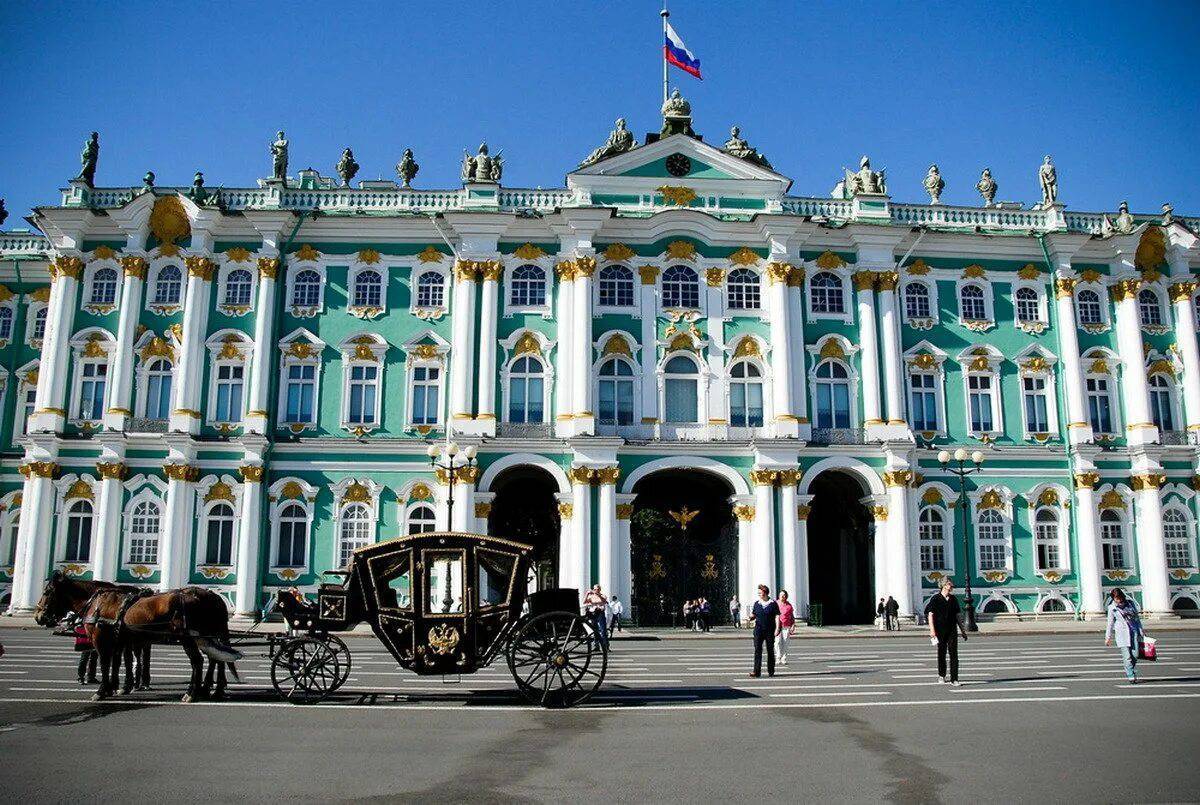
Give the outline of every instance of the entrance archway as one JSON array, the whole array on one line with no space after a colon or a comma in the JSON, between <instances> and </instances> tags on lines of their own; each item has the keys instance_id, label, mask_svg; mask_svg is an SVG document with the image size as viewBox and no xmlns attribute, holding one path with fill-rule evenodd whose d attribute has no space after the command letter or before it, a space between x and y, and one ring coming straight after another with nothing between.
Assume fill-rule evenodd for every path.
<instances>
[{"instance_id":1,"label":"entrance archway","mask_svg":"<svg viewBox=\"0 0 1200 805\"><path fill-rule=\"evenodd\" d=\"M490 484L495 495L488 517L488 534L534 546L533 569L536 589L545 589L557 586L558 564L561 525L556 496L558 485L555 479L546 471L534 466L522 465L503 470Z\"/></svg>"},{"instance_id":2,"label":"entrance archway","mask_svg":"<svg viewBox=\"0 0 1200 805\"><path fill-rule=\"evenodd\" d=\"M808 568L810 605L820 605L824 624L870 624L875 617L874 582L874 519L861 500L869 492L853 473L828 469L811 480L808 490L813 496L808 521Z\"/></svg>"},{"instance_id":3,"label":"entrance archway","mask_svg":"<svg viewBox=\"0 0 1200 805\"><path fill-rule=\"evenodd\" d=\"M676 625L681 622L683 601L704 597L710 604L710 623L725 623L729 616L727 604L737 586L737 529L729 499L734 491L722 477L705 471L668 469L655 472L637 481L630 537L633 617L640 625Z\"/></svg>"}]
</instances>

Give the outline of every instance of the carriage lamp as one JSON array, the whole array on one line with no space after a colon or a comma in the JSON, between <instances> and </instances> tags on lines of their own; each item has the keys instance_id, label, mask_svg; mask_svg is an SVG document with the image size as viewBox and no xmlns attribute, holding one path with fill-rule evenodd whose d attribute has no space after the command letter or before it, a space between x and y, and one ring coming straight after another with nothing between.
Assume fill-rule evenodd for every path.
<instances>
[{"instance_id":1,"label":"carriage lamp","mask_svg":"<svg viewBox=\"0 0 1200 805\"><path fill-rule=\"evenodd\" d=\"M981 451L975 451L968 456L968 452L960 447L954 451L953 455L947 450L940 451L936 457L943 469L959 478L959 498L958 507L960 511L961 530L966 561L964 590L966 601L967 629L972 632L978 631L971 588L972 566L972 559L970 541L967 534L967 503L965 487L965 476L981 471L985 456ZM967 466L968 457L975 466Z\"/></svg>"},{"instance_id":2,"label":"carriage lamp","mask_svg":"<svg viewBox=\"0 0 1200 805\"><path fill-rule=\"evenodd\" d=\"M443 470L447 475L448 488L447 501L447 526L452 530L454 499L454 489L457 481L456 471L473 466L476 460L477 452L476 446L470 445L461 448L456 442L448 441L443 447L433 443L427 448L426 453L430 460L432 466L435 470ZM441 464L438 459L444 453L446 459Z\"/></svg>"}]
</instances>

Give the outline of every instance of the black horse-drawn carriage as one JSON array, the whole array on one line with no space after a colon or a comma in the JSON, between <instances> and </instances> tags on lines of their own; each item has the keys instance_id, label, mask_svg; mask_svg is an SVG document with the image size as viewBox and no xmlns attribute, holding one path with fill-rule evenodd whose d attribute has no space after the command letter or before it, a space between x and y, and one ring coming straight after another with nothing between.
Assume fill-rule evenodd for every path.
<instances>
[{"instance_id":1,"label":"black horse-drawn carriage","mask_svg":"<svg viewBox=\"0 0 1200 805\"><path fill-rule=\"evenodd\" d=\"M458 533L430 533L385 541L357 549L338 583L321 584L315 604L280 596L280 608L294 635L272 648L272 681L277 691L290 702L318 702L339 688L350 674L350 656L346 645L333 634L365 621L402 667L422 675L468 675L504 654L519 691L531 702L547 707L569 707L584 701L600 687L607 668L607 647L587 620L580 616L578 590L554 589L526 594L532 547L495 537Z\"/></svg>"}]
</instances>

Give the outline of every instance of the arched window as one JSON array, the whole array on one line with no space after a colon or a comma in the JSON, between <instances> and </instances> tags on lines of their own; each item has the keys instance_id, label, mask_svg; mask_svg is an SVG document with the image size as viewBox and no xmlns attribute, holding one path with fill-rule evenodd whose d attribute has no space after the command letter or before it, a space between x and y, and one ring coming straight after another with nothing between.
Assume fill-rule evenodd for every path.
<instances>
[{"instance_id":1,"label":"arched window","mask_svg":"<svg viewBox=\"0 0 1200 805\"><path fill-rule=\"evenodd\" d=\"M18 508L13 514L8 524L5 535L7 539L6 550L3 555L7 567L11 569L15 567L16 556L18 540L20 516L20 512Z\"/></svg>"},{"instance_id":2,"label":"arched window","mask_svg":"<svg viewBox=\"0 0 1200 805\"><path fill-rule=\"evenodd\" d=\"M33 340L40 341L44 339L46 327L48 308L42 307L36 313L34 317L34 323L32 337Z\"/></svg>"},{"instance_id":3,"label":"arched window","mask_svg":"<svg viewBox=\"0 0 1200 805\"><path fill-rule=\"evenodd\" d=\"M1193 567L1192 554L1192 538L1191 529L1187 515L1177 507L1170 507L1165 510L1163 516L1163 525L1167 563L1169 569Z\"/></svg>"},{"instance_id":4,"label":"arched window","mask_svg":"<svg viewBox=\"0 0 1200 805\"><path fill-rule=\"evenodd\" d=\"M932 314L929 289L923 282L912 282L905 286L904 294L906 319L920 319L931 318Z\"/></svg>"},{"instance_id":5,"label":"arched window","mask_svg":"<svg viewBox=\"0 0 1200 805\"><path fill-rule=\"evenodd\" d=\"M938 508L928 507L921 511L919 519L919 536L920 568L922 573L947 569L946 556L945 524L943 514Z\"/></svg>"},{"instance_id":6,"label":"arched window","mask_svg":"<svg viewBox=\"0 0 1200 805\"><path fill-rule=\"evenodd\" d=\"M293 286L292 301L292 306L309 308L319 306L321 278L318 271L311 269L306 269L301 271L296 275Z\"/></svg>"},{"instance_id":7,"label":"arched window","mask_svg":"<svg viewBox=\"0 0 1200 805\"><path fill-rule=\"evenodd\" d=\"M1084 325L1101 325L1103 321L1103 314L1099 294L1092 290L1088 289L1080 291L1077 295L1077 305L1079 324Z\"/></svg>"},{"instance_id":8,"label":"arched window","mask_svg":"<svg viewBox=\"0 0 1200 805\"><path fill-rule=\"evenodd\" d=\"M358 272L355 278L353 306L358 307L370 307L377 308L382 307L382 298L383 280L381 272L371 269L365 269Z\"/></svg>"},{"instance_id":9,"label":"arched window","mask_svg":"<svg viewBox=\"0 0 1200 805\"><path fill-rule=\"evenodd\" d=\"M300 504L292 502L286 505L281 511L279 517L278 536L275 567L303 567L305 563L306 550L308 538L308 518L304 509Z\"/></svg>"},{"instance_id":10,"label":"arched window","mask_svg":"<svg viewBox=\"0 0 1200 805\"><path fill-rule=\"evenodd\" d=\"M92 503L87 500L77 500L69 506L67 514L67 526L63 560L69 562L86 563L90 561L90 551L93 528L93 510Z\"/></svg>"},{"instance_id":11,"label":"arched window","mask_svg":"<svg viewBox=\"0 0 1200 805\"><path fill-rule=\"evenodd\" d=\"M1186 611L1191 612L1195 611L1199 608L1195 600L1186 596L1181 596L1173 602L1172 606L1173 612Z\"/></svg>"},{"instance_id":12,"label":"arched window","mask_svg":"<svg viewBox=\"0 0 1200 805\"><path fill-rule=\"evenodd\" d=\"M1101 512L1100 519L1100 531L1102 550L1103 570L1109 570L1127 569L1123 521L1121 516L1115 509L1106 509Z\"/></svg>"},{"instance_id":13,"label":"arched window","mask_svg":"<svg viewBox=\"0 0 1200 805\"><path fill-rule=\"evenodd\" d=\"M665 414L664 421L668 423L696 423L698 419L698 399L699 379L698 368L692 359L682 356L676 356L667 361L664 368Z\"/></svg>"},{"instance_id":14,"label":"arched window","mask_svg":"<svg viewBox=\"0 0 1200 805\"><path fill-rule=\"evenodd\" d=\"M523 356L513 362L509 375L509 423L541 423L545 421L544 412L545 368L541 361L533 357Z\"/></svg>"},{"instance_id":15,"label":"arched window","mask_svg":"<svg viewBox=\"0 0 1200 805\"><path fill-rule=\"evenodd\" d=\"M825 271L815 273L810 282L810 296L813 313L844 314L845 306L842 280L838 275Z\"/></svg>"},{"instance_id":16,"label":"arched window","mask_svg":"<svg viewBox=\"0 0 1200 805\"><path fill-rule=\"evenodd\" d=\"M234 511L231 505L222 502L214 505L209 511L207 517L205 559L206 564L213 565L228 566L232 564L232 555L234 539L235 521Z\"/></svg>"},{"instance_id":17,"label":"arched window","mask_svg":"<svg viewBox=\"0 0 1200 805\"><path fill-rule=\"evenodd\" d=\"M669 267L662 275L662 304L663 308L694 309L699 308L699 283L698 276L694 270L687 266L677 265Z\"/></svg>"},{"instance_id":18,"label":"arched window","mask_svg":"<svg viewBox=\"0 0 1200 805\"><path fill-rule=\"evenodd\" d=\"M412 535L432 532L436 530L436 516L433 508L428 505L423 504L413 507L409 512L407 524L408 534Z\"/></svg>"},{"instance_id":19,"label":"arched window","mask_svg":"<svg viewBox=\"0 0 1200 805\"><path fill-rule=\"evenodd\" d=\"M152 501L144 500L136 504L130 517L129 530L128 560L130 564L156 565L158 561L158 551L161 522L161 511L159 505Z\"/></svg>"},{"instance_id":20,"label":"arched window","mask_svg":"<svg viewBox=\"0 0 1200 805\"><path fill-rule=\"evenodd\" d=\"M539 266L527 264L518 267L513 271L511 279L510 304L517 307L538 307L546 305L546 275L544 270Z\"/></svg>"},{"instance_id":21,"label":"arched window","mask_svg":"<svg viewBox=\"0 0 1200 805\"><path fill-rule=\"evenodd\" d=\"M977 531L979 550L979 571L1001 570L1006 568L1005 556L1007 543L1006 530L1003 515L995 509L985 509L979 514Z\"/></svg>"},{"instance_id":22,"label":"arched window","mask_svg":"<svg viewBox=\"0 0 1200 805\"><path fill-rule=\"evenodd\" d=\"M1009 609L1003 600L997 599L991 599L984 605L982 611L986 614L1004 614L1009 612Z\"/></svg>"},{"instance_id":23,"label":"arched window","mask_svg":"<svg viewBox=\"0 0 1200 805\"><path fill-rule=\"evenodd\" d=\"M1161 304L1158 296L1152 289L1146 288L1139 292L1137 299L1140 322L1142 327L1155 326L1161 326L1163 322Z\"/></svg>"},{"instance_id":24,"label":"arched window","mask_svg":"<svg viewBox=\"0 0 1200 805\"><path fill-rule=\"evenodd\" d=\"M1062 567L1060 560L1059 523L1058 516L1054 509L1048 507L1044 507L1037 510L1035 517L1035 533L1036 567L1040 570L1056 570Z\"/></svg>"},{"instance_id":25,"label":"arched window","mask_svg":"<svg viewBox=\"0 0 1200 805\"><path fill-rule=\"evenodd\" d=\"M432 271L426 271L419 276L417 283L416 306L422 308L441 308L444 304L444 283L443 278L439 273Z\"/></svg>"},{"instance_id":26,"label":"arched window","mask_svg":"<svg viewBox=\"0 0 1200 805\"><path fill-rule=\"evenodd\" d=\"M634 305L634 284L633 273L629 268L619 265L610 265L600 269L598 282L599 296L599 302L600 306L621 307L629 307Z\"/></svg>"},{"instance_id":27,"label":"arched window","mask_svg":"<svg viewBox=\"0 0 1200 805\"><path fill-rule=\"evenodd\" d=\"M13 310L9 307L0 307L0 341L6 341L10 339L12 335L13 321Z\"/></svg>"},{"instance_id":28,"label":"arched window","mask_svg":"<svg viewBox=\"0 0 1200 805\"><path fill-rule=\"evenodd\" d=\"M154 305L178 305L181 299L182 291L182 274L178 266L172 265L167 265L158 272L156 279L153 301Z\"/></svg>"},{"instance_id":29,"label":"arched window","mask_svg":"<svg viewBox=\"0 0 1200 805\"><path fill-rule=\"evenodd\" d=\"M734 427L762 427L764 418L763 397L763 381L761 369L756 364L746 360L740 360L732 366L730 372L730 424Z\"/></svg>"},{"instance_id":30,"label":"arched window","mask_svg":"<svg viewBox=\"0 0 1200 805\"><path fill-rule=\"evenodd\" d=\"M340 519L338 544L337 567L341 568L349 565L352 557L352 552L371 543L372 539L372 520L370 512L364 503L354 503L343 508Z\"/></svg>"},{"instance_id":31,"label":"arched window","mask_svg":"<svg viewBox=\"0 0 1200 805\"><path fill-rule=\"evenodd\" d=\"M965 320L987 320L984 289L980 286L972 283L963 286L960 292L960 319Z\"/></svg>"},{"instance_id":32,"label":"arched window","mask_svg":"<svg viewBox=\"0 0 1200 805\"><path fill-rule=\"evenodd\" d=\"M752 270L745 268L740 268L730 272L727 282L727 303L729 309L748 310L758 309L761 305L761 284L758 275Z\"/></svg>"},{"instance_id":33,"label":"arched window","mask_svg":"<svg viewBox=\"0 0 1200 805\"><path fill-rule=\"evenodd\" d=\"M1017 320L1021 322L1035 322L1040 320L1040 302L1038 292L1028 287L1021 287L1015 292L1014 297Z\"/></svg>"},{"instance_id":34,"label":"arched window","mask_svg":"<svg viewBox=\"0 0 1200 805\"><path fill-rule=\"evenodd\" d=\"M1154 424L1162 431L1176 431L1173 384L1163 373L1157 373L1150 376L1148 383L1149 387L1151 406Z\"/></svg>"},{"instance_id":35,"label":"arched window","mask_svg":"<svg viewBox=\"0 0 1200 805\"><path fill-rule=\"evenodd\" d=\"M1068 611L1066 605L1061 599L1055 598L1047 598L1041 603L1041 613L1059 613Z\"/></svg>"},{"instance_id":36,"label":"arched window","mask_svg":"<svg viewBox=\"0 0 1200 805\"><path fill-rule=\"evenodd\" d=\"M110 305L115 303L118 277L116 270L111 268L100 268L94 274L92 280L91 296L90 303L97 305Z\"/></svg>"},{"instance_id":37,"label":"arched window","mask_svg":"<svg viewBox=\"0 0 1200 805\"><path fill-rule=\"evenodd\" d=\"M816 428L849 428L851 422L850 399L850 384L849 373L844 363L828 358L820 364L815 371Z\"/></svg>"},{"instance_id":38,"label":"arched window","mask_svg":"<svg viewBox=\"0 0 1200 805\"><path fill-rule=\"evenodd\" d=\"M633 368L626 360L613 357L604 362L599 371L599 423L609 425L633 425L634 401Z\"/></svg>"},{"instance_id":39,"label":"arched window","mask_svg":"<svg viewBox=\"0 0 1200 805\"><path fill-rule=\"evenodd\" d=\"M251 297L253 285L253 279L251 274L248 270L239 268L230 272L226 279L224 304L228 306L247 307L251 304Z\"/></svg>"},{"instance_id":40,"label":"arched window","mask_svg":"<svg viewBox=\"0 0 1200 805\"><path fill-rule=\"evenodd\" d=\"M170 415L170 410L172 379L172 365L167 359L157 358L147 367L147 376L145 410L145 418L153 420L161 420L168 419Z\"/></svg>"}]
</instances>

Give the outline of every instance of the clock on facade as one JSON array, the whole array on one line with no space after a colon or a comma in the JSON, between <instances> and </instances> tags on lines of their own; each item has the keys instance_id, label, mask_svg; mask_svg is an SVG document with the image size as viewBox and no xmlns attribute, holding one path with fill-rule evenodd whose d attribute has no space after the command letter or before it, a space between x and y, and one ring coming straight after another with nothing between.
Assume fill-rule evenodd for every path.
<instances>
[{"instance_id":1,"label":"clock on facade","mask_svg":"<svg viewBox=\"0 0 1200 805\"><path fill-rule=\"evenodd\" d=\"M669 155L666 159L666 169L672 176L681 177L688 175L691 171L692 165L690 158L683 154L677 153Z\"/></svg>"}]
</instances>

